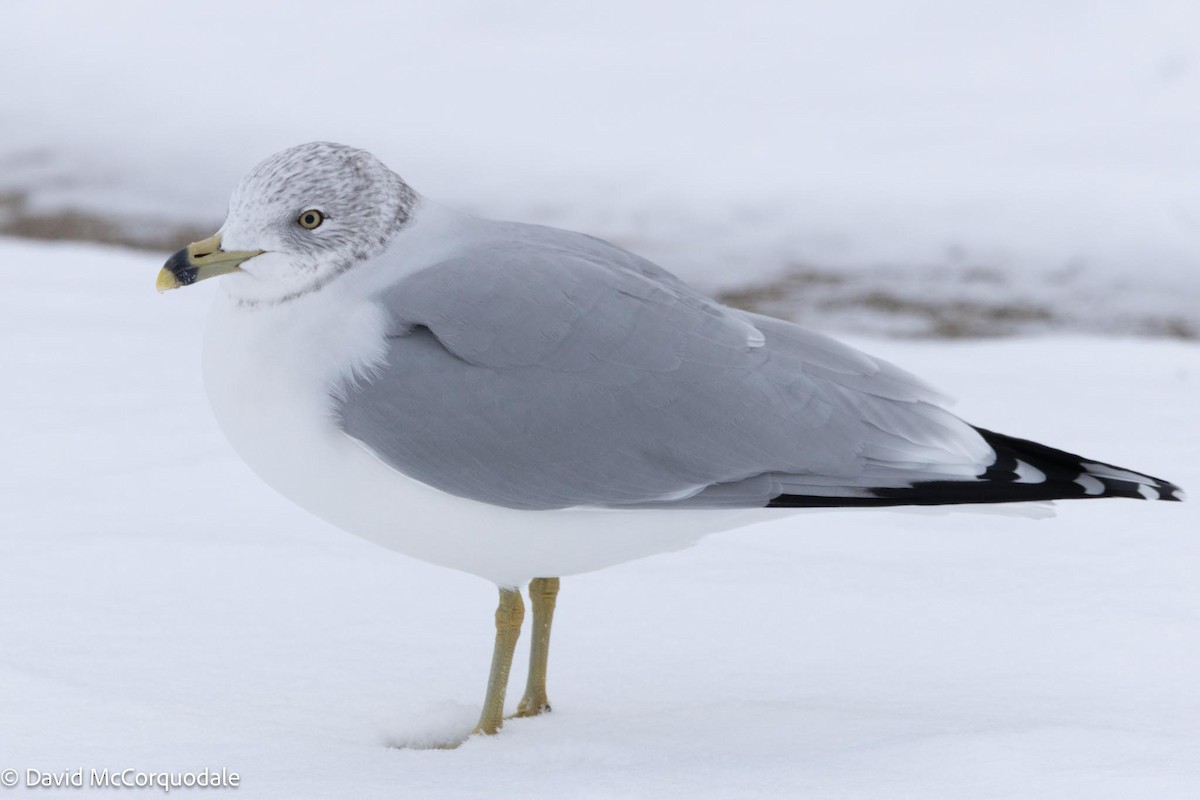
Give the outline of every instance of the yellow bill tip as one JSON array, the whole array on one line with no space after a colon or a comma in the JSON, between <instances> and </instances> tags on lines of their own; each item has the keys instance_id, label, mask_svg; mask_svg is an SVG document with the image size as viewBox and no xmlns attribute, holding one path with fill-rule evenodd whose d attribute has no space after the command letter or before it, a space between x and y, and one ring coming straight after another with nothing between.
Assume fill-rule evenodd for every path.
<instances>
[{"instance_id":1,"label":"yellow bill tip","mask_svg":"<svg viewBox=\"0 0 1200 800\"><path fill-rule=\"evenodd\" d=\"M162 293L168 290L179 288L183 285L178 279L170 270L163 267L158 274L155 285L158 292Z\"/></svg>"}]
</instances>

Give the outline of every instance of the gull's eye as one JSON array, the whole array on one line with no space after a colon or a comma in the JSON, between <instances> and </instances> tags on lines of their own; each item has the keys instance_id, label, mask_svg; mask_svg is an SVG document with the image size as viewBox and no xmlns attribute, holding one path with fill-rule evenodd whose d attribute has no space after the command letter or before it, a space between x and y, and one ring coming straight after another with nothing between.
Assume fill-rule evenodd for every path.
<instances>
[{"instance_id":1,"label":"gull's eye","mask_svg":"<svg viewBox=\"0 0 1200 800\"><path fill-rule=\"evenodd\" d=\"M316 228L321 225L324 220L324 215L319 210L311 209L301 213L297 220L298 224L303 228L311 230Z\"/></svg>"}]
</instances>

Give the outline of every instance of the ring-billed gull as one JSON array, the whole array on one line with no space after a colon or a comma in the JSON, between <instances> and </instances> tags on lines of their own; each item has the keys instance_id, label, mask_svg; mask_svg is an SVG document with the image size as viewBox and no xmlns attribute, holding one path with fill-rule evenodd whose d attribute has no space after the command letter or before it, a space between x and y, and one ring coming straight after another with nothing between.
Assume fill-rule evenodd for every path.
<instances>
[{"instance_id":1,"label":"ring-billed gull","mask_svg":"<svg viewBox=\"0 0 1200 800\"><path fill-rule=\"evenodd\" d=\"M214 413L236 451L272 488L339 527L404 554L485 577L500 586L496 643L485 702L476 732L495 733L502 724L507 676L524 612L519 588L528 582L534 616L530 673L518 716L548 711L544 672L559 577L686 546L704 535L761 520L765 509L957 504L1109 497L1180 500L1179 488L1162 480L972 426L943 409L943 397L907 372L796 325L722 306L645 259L591 236L546 227L475 219L431 203L368 153L340 145L312 142L269 157L237 186L220 232L174 254L157 277L160 291L227 274L207 329L203 372Z\"/></svg>"}]
</instances>

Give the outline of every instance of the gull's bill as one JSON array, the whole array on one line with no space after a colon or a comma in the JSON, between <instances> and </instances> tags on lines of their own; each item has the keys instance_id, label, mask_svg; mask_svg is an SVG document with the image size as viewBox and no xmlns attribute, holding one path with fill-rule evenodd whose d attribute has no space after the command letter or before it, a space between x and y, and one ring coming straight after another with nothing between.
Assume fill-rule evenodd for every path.
<instances>
[{"instance_id":1,"label":"gull's bill","mask_svg":"<svg viewBox=\"0 0 1200 800\"><path fill-rule=\"evenodd\" d=\"M237 271L244 262L265 252L261 250L247 251L227 251L222 249L220 232L210 237L190 244L173 254L164 265L157 276L156 287L159 292L182 287L203 280Z\"/></svg>"}]
</instances>

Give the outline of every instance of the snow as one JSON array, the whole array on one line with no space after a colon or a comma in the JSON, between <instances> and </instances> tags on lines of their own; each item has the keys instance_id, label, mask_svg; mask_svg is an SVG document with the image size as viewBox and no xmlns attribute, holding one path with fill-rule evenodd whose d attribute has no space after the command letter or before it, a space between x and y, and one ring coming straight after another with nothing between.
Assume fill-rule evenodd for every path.
<instances>
[{"instance_id":1,"label":"snow","mask_svg":"<svg viewBox=\"0 0 1200 800\"><path fill-rule=\"evenodd\" d=\"M40 769L235 770L242 787L210 795L262 798L688 797L955 798L1193 798L1200 794L1200 698L1194 674L1200 650L1198 505L1104 501L1060 504L1056 519L1034 520L975 514L845 512L808 515L709 538L694 548L563 581L550 671L553 713L448 751L412 749L463 735L476 719L490 657L494 587L381 550L307 516L262 486L225 445L207 410L199 375L200 332L212 286L158 297L151 286L163 257L115 248L0 240L5 289L0 295L0 428L7 456L0 473L0 769ZM958 413L979 424L1171 479L1188 488L1200 487L1200 347L1187 342L1073 336L982 342L853 341L959 395ZM522 646L511 691L517 696L525 662Z\"/></svg>"},{"instance_id":2,"label":"snow","mask_svg":"<svg viewBox=\"0 0 1200 800\"><path fill-rule=\"evenodd\" d=\"M179 225L206 232L219 223L230 188L259 159L290 144L326 137L373 150L429 197L484 214L577 228L628 244L709 290L752 291L747 302L820 325L874 332L953 335L1060 329L1200 336L1200 44L1200 7L1189 1L950 4L934 0L809 3L755 0L733 4L615 0L602 4L538 0L501 8L481 0L392 4L212 0L192 4L67 2L7 4L0 34L0 70L11 76L0 104L0 228L68 211L99 216L134 240L160 243Z\"/></svg>"}]
</instances>

